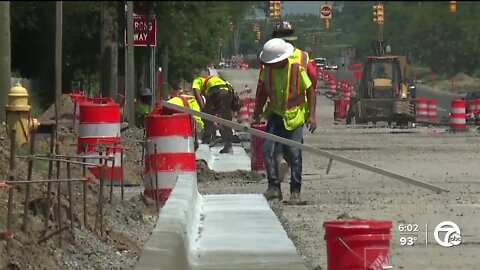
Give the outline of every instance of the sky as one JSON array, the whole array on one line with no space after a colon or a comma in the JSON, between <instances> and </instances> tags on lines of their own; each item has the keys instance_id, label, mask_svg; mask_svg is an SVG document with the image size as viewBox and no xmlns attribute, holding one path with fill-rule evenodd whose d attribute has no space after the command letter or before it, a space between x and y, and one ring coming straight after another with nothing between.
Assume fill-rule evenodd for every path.
<instances>
[{"instance_id":1,"label":"sky","mask_svg":"<svg viewBox=\"0 0 480 270\"><path fill-rule=\"evenodd\" d=\"M281 15L298 14L319 14L320 5L323 4L327 3L329 4L333 4L333 1L282 1L283 9L283 14Z\"/></svg>"}]
</instances>

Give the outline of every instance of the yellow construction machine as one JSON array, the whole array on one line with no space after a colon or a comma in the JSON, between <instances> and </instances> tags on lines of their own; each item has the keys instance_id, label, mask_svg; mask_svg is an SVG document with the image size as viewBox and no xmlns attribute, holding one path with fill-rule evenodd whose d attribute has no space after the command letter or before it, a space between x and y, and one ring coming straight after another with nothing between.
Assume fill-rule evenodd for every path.
<instances>
[{"instance_id":1,"label":"yellow construction machine","mask_svg":"<svg viewBox=\"0 0 480 270\"><path fill-rule=\"evenodd\" d=\"M406 56L401 56L385 55L382 53L378 56L368 56L365 62L360 82L356 85L351 97L351 104L348 111L346 120L347 124L351 124L353 120L358 124L371 122L375 123L381 121L388 122L389 125L395 122L397 126L404 126L415 121L416 116L415 111L415 102L409 90L409 84L406 78Z\"/></svg>"}]
</instances>

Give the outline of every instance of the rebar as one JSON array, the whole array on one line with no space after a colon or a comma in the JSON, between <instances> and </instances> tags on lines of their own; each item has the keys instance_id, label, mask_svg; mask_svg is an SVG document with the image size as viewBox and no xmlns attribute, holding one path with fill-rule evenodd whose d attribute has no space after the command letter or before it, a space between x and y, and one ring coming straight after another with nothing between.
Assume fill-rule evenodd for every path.
<instances>
[{"instance_id":1,"label":"rebar","mask_svg":"<svg viewBox=\"0 0 480 270\"><path fill-rule=\"evenodd\" d=\"M74 222L73 221L73 203L72 186L72 182L70 181L66 183L68 183L69 208L69 212L70 224L71 228L73 229ZM70 163L67 163L67 178L70 179L71 177L71 168Z\"/></svg>"},{"instance_id":2,"label":"rebar","mask_svg":"<svg viewBox=\"0 0 480 270\"><path fill-rule=\"evenodd\" d=\"M24 233L27 229L28 223L28 204L30 200L30 196L31 184L27 182L26 188L25 197L23 221L23 226L22 226ZM35 131L30 132L30 155L34 155L35 153L35 140L36 136L35 135ZM27 181L28 181L32 180L33 166L33 160L29 160L28 162L28 166Z\"/></svg>"},{"instance_id":3,"label":"rebar","mask_svg":"<svg viewBox=\"0 0 480 270\"><path fill-rule=\"evenodd\" d=\"M9 180L13 182L15 179L15 164L16 142L16 131L15 127L11 129L11 138L10 157L9 176ZM8 202L7 211L7 226L6 230L11 233L11 226L13 211L13 200L14 192L13 188L9 188ZM6 248L7 254L10 254L10 245L11 245L10 241L6 241Z\"/></svg>"}]
</instances>

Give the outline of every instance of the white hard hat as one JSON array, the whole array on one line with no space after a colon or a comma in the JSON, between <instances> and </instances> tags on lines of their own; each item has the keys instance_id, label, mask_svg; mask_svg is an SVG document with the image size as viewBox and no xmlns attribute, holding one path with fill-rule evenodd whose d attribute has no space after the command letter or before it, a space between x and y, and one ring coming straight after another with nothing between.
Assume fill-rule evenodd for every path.
<instances>
[{"instance_id":1,"label":"white hard hat","mask_svg":"<svg viewBox=\"0 0 480 270\"><path fill-rule=\"evenodd\" d=\"M288 58L292 54L294 50L294 46L282 39L278 38L273 38L268 41L264 44L263 49L259 57L262 62L268 64L277 63Z\"/></svg>"}]
</instances>

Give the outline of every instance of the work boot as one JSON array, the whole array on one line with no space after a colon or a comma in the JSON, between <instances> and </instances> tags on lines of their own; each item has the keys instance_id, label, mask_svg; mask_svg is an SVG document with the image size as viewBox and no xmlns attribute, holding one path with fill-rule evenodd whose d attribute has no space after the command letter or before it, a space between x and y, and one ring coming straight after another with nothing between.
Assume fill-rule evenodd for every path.
<instances>
[{"instance_id":1,"label":"work boot","mask_svg":"<svg viewBox=\"0 0 480 270\"><path fill-rule=\"evenodd\" d=\"M220 154L226 154L224 153L233 154L233 149L232 145L225 145L223 149L220 150Z\"/></svg>"},{"instance_id":2,"label":"work boot","mask_svg":"<svg viewBox=\"0 0 480 270\"><path fill-rule=\"evenodd\" d=\"M283 198L280 187L278 186L270 186L270 184L268 188L263 194L267 200L277 199L281 201Z\"/></svg>"},{"instance_id":3,"label":"work boot","mask_svg":"<svg viewBox=\"0 0 480 270\"><path fill-rule=\"evenodd\" d=\"M279 158L278 165L278 178L280 182L283 182L285 179L287 175L289 168L288 169L288 164L283 158Z\"/></svg>"},{"instance_id":4,"label":"work boot","mask_svg":"<svg viewBox=\"0 0 480 270\"><path fill-rule=\"evenodd\" d=\"M291 205L306 205L307 203L306 201L302 200L301 196L299 191L292 191L290 195L290 200L286 201L284 201L284 204Z\"/></svg>"}]
</instances>

